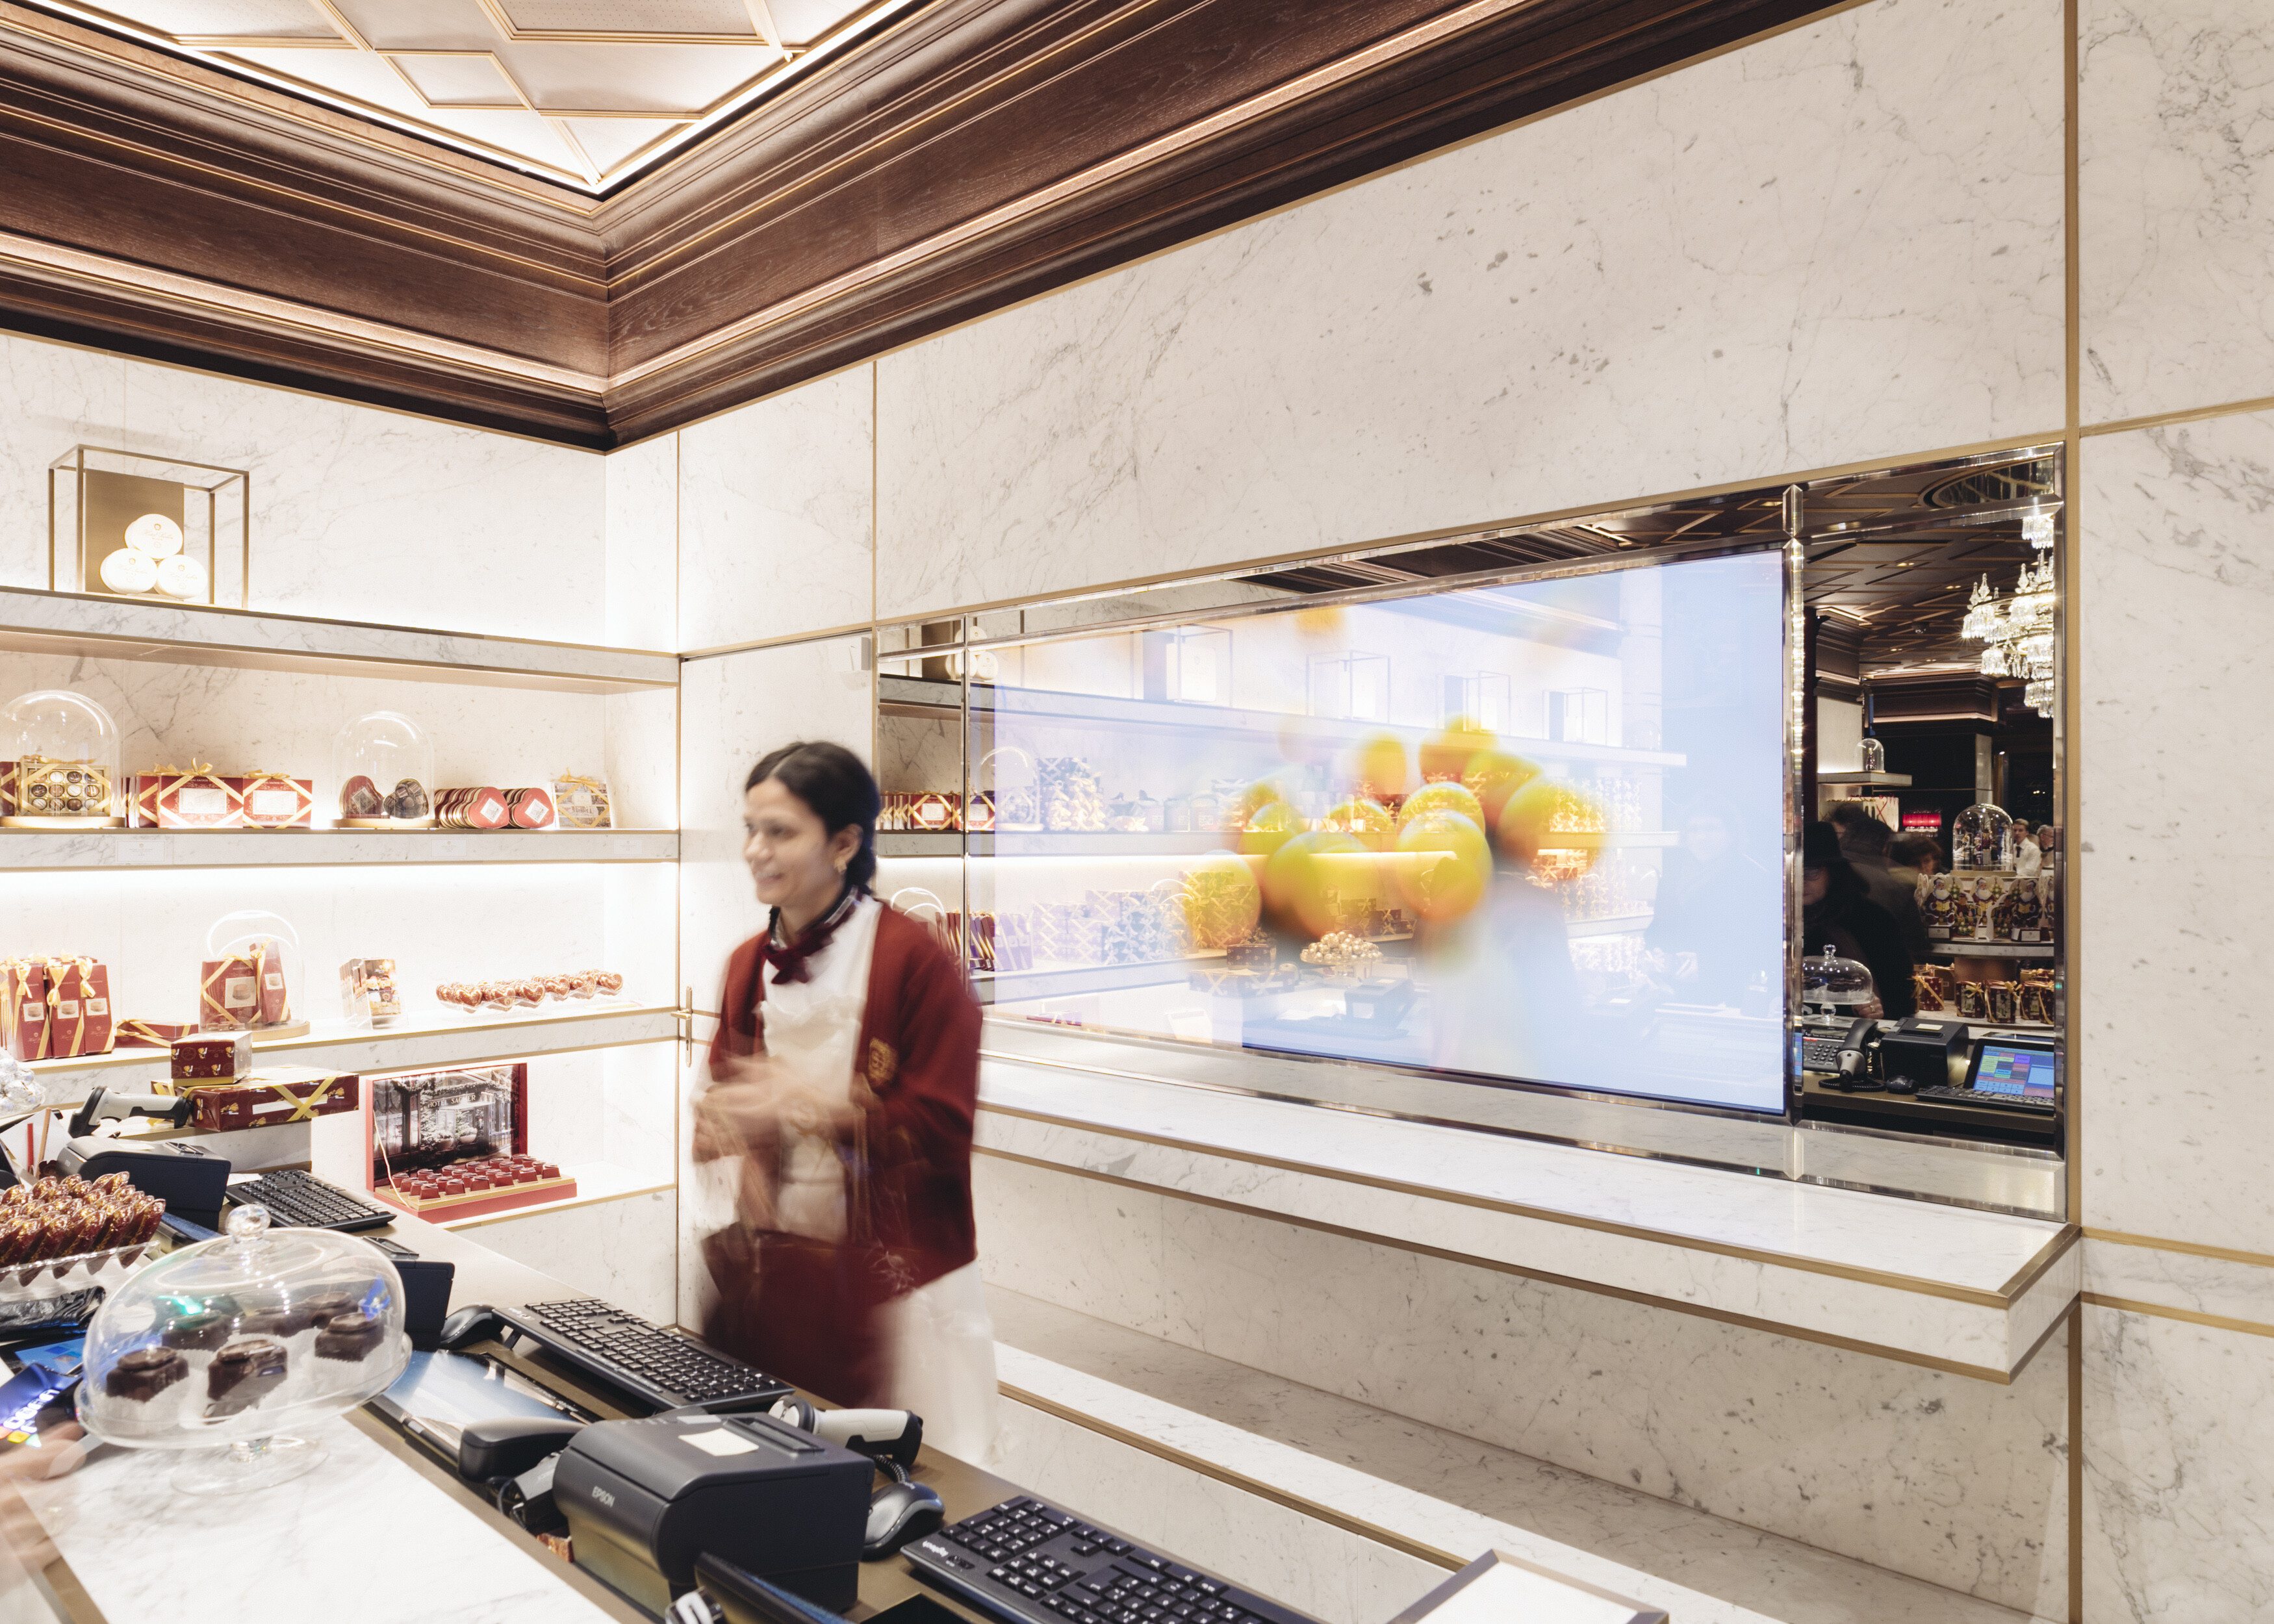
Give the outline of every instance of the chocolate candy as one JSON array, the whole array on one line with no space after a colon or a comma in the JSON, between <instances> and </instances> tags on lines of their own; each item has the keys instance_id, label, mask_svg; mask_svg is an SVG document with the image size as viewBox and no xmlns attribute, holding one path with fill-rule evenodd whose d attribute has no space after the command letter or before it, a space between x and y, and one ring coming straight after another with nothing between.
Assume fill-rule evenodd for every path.
<instances>
[{"instance_id":1,"label":"chocolate candy","mask_svg":"<svg viewBox=\"0 0 2274 1624\"><path fill-rule=\"evenodd\" d=\"M410 820L427 816L431 808L430 799L425 787L415 779L406 778L399 781L384 802L386 816L397 820Z\"/></svg>"},{"instance_id":2,"label":"chocolate candy","mask_svg":"<svg viewBox=\"0 0 2274 1624\"><path fill-rule=\"evenodd\" d=\"M207 1374L208 1403L205 1414L211 1419L237 1414L257 1404L266 1395L282 1384L288 1372L287 1350L282 1342L267 1336L252 1336L225 1344L215 1355Z\"/></svg>"},{"instance_id":3,"label":"chocolate candy","mask_svg":"<svg viewBox=\"0 0 2274 1624\"><path fill-rule=\"evenodd\" d=\"M317 1358L353 1362L379 1349L383 1336L383 1326L378 1319L358 1311L335 1315L319 1334L314 1346Z\"/></svg>"},{"instance_id":4,"label":"chocolate candy","mask_svg":"<svg viewBox=\"0 0 2274 1624\"><path fill-rule=\"evenodd\" d=\"M361 1307L362 1297L359 1292L345 1289L333 1289L321 1292L306 1299L300 1306L310 1323L320 1328L339 1315L356 1312Z\"/></svg>"},{"instance_id":5,"label":"chocolate candy","mask_svg":"<svg viewBox=\"0 0 2274 1624\"><path fill-rule=\"evenodd\" d=\"M283 1307L255 1310L241 1314L237 1320L237 1329L247 1337L289 1337L312 1327L314 1322L304 1305L290 1304Z\"/></svg>"},{"instance_id":6,"label":"chocolate candy","mask_svg":"<svg viewBox=\"0 0 2274 1624\"><path fill-rule=\"evenodd\" d=\"M385 803L373 781L365 776L358 775L348 779L342 788L340 798L342 815L352 818L376 818L385 814Z\"/></svg>"},{"instance_id":7,"label":"chocolate candy","mask_svg":"<svg viewBox=\"0 0 2274 1624\"><path fill-rule=\"evenodd\" d=\"M147 1404L167 1388L185 1379L190 1372L183 1354L163 1347L143 1347L123 1355L104 1378L104 1392L109 1396Z\"/></svg>"},{"instance_id":8,"label":"chocolate candy","mask_svg":"<svg viewBox=\"0 0 2274 1624\"><path fill-rule=\"evenodd\" d=\"M166 1348L205 1351L216 1350L229 1341L234 1333L235 1320L234 1314L209 1311L177 1318L161 1333L161 1342Z\"/></svg>"}]
</instances>

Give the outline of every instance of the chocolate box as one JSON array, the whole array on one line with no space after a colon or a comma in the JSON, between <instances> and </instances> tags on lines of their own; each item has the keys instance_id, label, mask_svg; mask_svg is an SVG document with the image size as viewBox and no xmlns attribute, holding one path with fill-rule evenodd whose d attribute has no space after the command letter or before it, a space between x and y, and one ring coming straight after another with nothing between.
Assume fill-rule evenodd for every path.
<instances>
[{"instance_id":1,"label":"chocolate box","mask_svg":"<svg viewBox=\"0 0 2274 1624\"><path fill-rule=\"evenodd\" d=\"M374 1026L392 1025L401 1015L400 994L395 977L395 963L391 958L351 959L342 964L340 974L343 1013L350 1019L368 1019Z\"/></svg>"},{"instance_id":2,"label":"chocolate box","mask_svg":"<svg viewBox=\"0 0 2274 1624\"><path fill-rule=\"evenodd\" d=\"M0 960L0 994L4 994L5 1003L0 1005L0 1043L14 1058L29 1063L49 1056L49 975L45 961L32 959Z\"/></svg>"},{"instance_id":3,"label":"chocolate box","mask_svg":"<svg viewBox=\"0 0 2274 1624\"><path fill-rule=\"evenodd\" d=\"M251 958L232 953L219 959L200 962L198 1022L201 1032L225 1032L245 1029L256 1024L260 1005L258 978Z\"/></svg>"},{"instance_id":4,"label":"chocolate box","mask_svg":"<svg viewBox=\"0 0 2274 1624\"><path fill-rule=\"evenodd\" d=\"M434 803L434 815L438 826L489 831L506 828L512 819L512 812L502 792L493 786L470 786L445 789L438 793Z\"/></svg>"},{"instance_id":5,"label":"chocolate box","mask_svg":"<svg viewBox=\"0 0 2274 1624\"><path fill-rule=\"evenodd\" d=\"M534 831L553 828L556 823L554 808L549 793L542 787L509 788L502 793L510 810L512 825L518 829Z\"/></svg>"},{"instance_id":6,"label":"chocolate box","mask_svg":"<svg viewBox=\"0 0 2274 1624\"><path fill-rule=\"evenodd\" d=\"M251 955L256 984L257 1014L253 1024L261 1027L284 1025L291 1017L282 952L280 944L272 938L258 938L252 943Z\"/></svg>"},{"instance_id":7,"label":"chocolate box","mask_svg":"<svg viewBox=\"0 0 2274 1624\"><path fill-rule=\"evenodd\" d=\"M249 1033L206 1033L179 1038L171 1044L170 1079L177 1084L232 1080L246 1074L252 1068L252 1050Z\"/></svg>"},{"instance_id":8,"label":"chocolate box","mask_svg":"<svg viewBox=\"0 0 2274 1624\"><path fill-rule=\"evenodd\" d=\"M230 1080L179 1079L171 1085L171 1092L191 1097L192 1126L208 1132L298 1122L360 1109L359 1078L354 1074L328 1074L312 1067L267 1067Z\"/></svg>"},{"instance_id":9,"label":"chocolate box","mask_svg":"<svg viewBox=\"0 0 2274 1624\"><path fill-rule=\"evenodd\" d=\"M161 1022L139 1019L121 1019L115 1024L115 1048L169 1049L176 1040L193 1034L196 1029L192 1024Z\"/></svg>"},{"instance_id":10,"label":"chocolate box","mask_svg":"<svg viewBox=\"0 0 2274 1624\"><path fill-rule=\"evenodd\" d=\"M91 959L77 958L49 959L49 1056L54 1058L84 1056L112 1052L114 1023L109 1003L107 967Z\"/></svg>"},{"instance_id":11,"label":"chocolate box","mask_svg":"<svg viewBox=\"0 0 2274 1624\"><path fill-rule=\"evenodd\" d=\"M254 772L223 779L239 796L244 827L270 830L312 828L312 780L280 773Z\"/></svg>"},{"instance_id":12,"label":"chocolate box","mask_svg":"<svg viewBox=\"0 0 2274 1624\"><path fill-rule=\"evenodd\" d=\"M156 767L132 777L126 816L129 827L183 830L244 828L244 801L239 781L215 775L208 765L192 768Z\"/></svg>"}]
</instances>

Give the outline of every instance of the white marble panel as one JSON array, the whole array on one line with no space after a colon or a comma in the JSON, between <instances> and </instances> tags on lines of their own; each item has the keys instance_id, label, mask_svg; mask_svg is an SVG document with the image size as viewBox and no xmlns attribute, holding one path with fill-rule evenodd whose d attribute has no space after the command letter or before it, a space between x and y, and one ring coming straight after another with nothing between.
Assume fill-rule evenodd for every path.
<instances>
[{"instance_id":1,"label":"white marble panel","mask_svg":"<svg viewBox=\"0 0 2274 1624\"><path fill-rule=\"evenodd\" d=\"M1165 1335L1163 1285L1164 1197L984 1155L973 1158L974 1208L983 1272L991 1284L1153 1335Z\"/></svg>"},{"instance_id":2,"label":"white marble panel","mask_svg":"<svg viewBox=\"0 0 2274 1624\"><path fill-rule=\"evenodd\" d=\"M2266 1530L2274 1515L2274 1453L2267 1447L2265 1417L2274 1402L2274 1339L2088 1305L2083 1311L2083 1616L2097 1624L2247 1624L2274 1615L2274 1568L2266 1561Z\"/></svg>"},{"instance_id":3,"label":"white marble panel","mask_svg":"<svg viewBox=\"0 0 2274 1624\"><path fill-rule=\"evenodd\" d=\"M416 722L433 746L435 787L549 784L564 769L606 771L610 696L405 680L373 676L331 676L157 662L0 652L0 684L10 695L38 688L67 688L102 704L121 731L121 771L130 775L158 764L211 763L225 773L261 768L312 779L318 818L328 823L338 811L338 779L333 771L332 741L342 727L373 710L395 710Z\"/></svg>"},{"instance_id":4,"label":"white marble panel","mask_svg":"<svg viewBox=\"0 0 2274 1624\"><path fill-rule=\"evenodd\" d=\"M674 1282L676 1271L676 1199L668 1190L486 1223L473 1232L480 1244L577 1289L661 1324L675 1320Z\"/></svg>"},{"instance_id":5,"label":"white marble panel","mask_svg":"<svg viewBox=\"0 0 2274 1624\"><path fill-rule=\"evenodd\" d=\"M2079 850L2087 902L2081 921L2081 953L2094 969L2076 1007L2083 1059L2082 1210L2093 1228L2274 1254L2274 1197L2255 1148L2274 1127L2274 1080L2248 986L2253 966L2274 956L2274 917L2248 904L2274 884L2274 863L2240 809L2274 796L2274 757L2252 747L2274 704L2274 654L2264 634L2274 599L2274 553L2266 543L2274 505L2274 412L2174 425L2084 440L2080 460L2080 701L2074 745L2100 789L2084 810ZM2185 1063L2177 1063L2165 1034L2187 1033Z\"/></svg>"},{"instance_id":6,"label":"white marble panel","mask_svg":"<svg viewBox=\"0 0 2274 1624\"><path fill-rule=\"evenodd\" d=\"M657 1044L606 1051L603 1055L603 1142L599 1159L626 1169L641 1183L662 1184L676 1179L675 1138L678 1045Z\"/></svg>"},{"instance_id":7,"label":"white marble panel","mask_svg":"<svg viewBox=\"0 0 2274 1624\"><path fill-rule=\"evenodd\" d=\"M595 454L142 361L125 364L125 447L250 470L252 560L250 607L277 612L403 625L448 624L452 629L589 643L606 641L604 458Z\"/></svg>"},{"instance_id":8,"label":"white marble panel","mask_svg":"<svg viewBox=\"0 0 2274 1624\"><path fill-rule=\"evenodd\" d=\"M698 650L869 622L873 615L875 574L873 529L872 366L862 365L681 430L679 467L681 649Z\"/></svg>"},{"instance_id":9,"label":"white marble panel","mask_svg":"<svg viewBox=\"0 0 2274 1624\"><path fill-rule=\"evenodd\" d=\"M676 632L678 560L677 435L667 433L605 457L606 642L614 646L672 650L679 649Z\"/></svg>"},{"instance_id":10,"label":"white marble panel","mask_svg":"<svg viewBox=\"0 0 2274 1624\"><path fill-rule=\"evenodd\" d=\"M2154 1304L2263 1327L2274 1333L2274 1265L2089 1238L2085 1243L2085 1289L2097 1297Z\"/></svg>"},{"instance_id":11,"label":"white marble panel","mask_svg":"<svg viewBox=\"0 0 2274 1624\"><path fill-rule=\"evenodd\" d=\"M2024 1612L2061 1613L2067 1587L2066 1332L2059 1332L2007 1387L1172 1199L1165 1204L1166 1337L1231 1360L1749 1525Z\"/></svg>"},{"instance_id":12,"label":"white marble panel","mask_svg":"<svg viewBox=\"0 0 2274 1624\"><path fill-rule=\"evenodd\" d=\"M2062 9L2058 1L1879 0L1380 177L945 335L879 362L879 617L1135 578L2057 428L2063 417Z\"/></svg>"},{"instance_id":13,"label":"white marble panel","mask_svg":"<svg viewBox=\"0 0 2274 1624\"><path fill-rule=\"evenodd\" d=\"M676 688L606 695L603 701L607 738L602 772L609 786L614 824L620 828L677 829L678 823L679 695ZM590 774L591 768L580 766L569 770Z\"/></svg>"},{"instance_id":14,"label":"white marble panel","mask_svg":"<svg viewBox=\"0 0 2274 1624\"><path fill-rule=\"evenodd\" d=\"M769 750L798 739L834 741L870 758L871 675L862 664L863 638L854 636L760 650L687 663L681 693L683 741L680 768L682 839L681 958L684 980L697 987L697 1008L712 1008L728 954L764 923L741 858L742 786L751 767Z\"/></svg>"},{"instance_id":15,"label":"white marble panel","mask_svg":"<svg viewBox=\"0 0 2274 1624\"><path fill-rule=\"evenodd\" d=\"M0 583L43 589L49 585L49 465L76 444L117 446L123 437L126 365L123 357L11 335L0 335Z\"/></svg>"},{"instance_id":16,"label":"white marble panel","mask_svg":"<svg viewBox=\"0 0 2274 1624\"><path fill-rule=\"evenodd\" d=\"M74 1475L26 1485L26 1497L103 1618L116 1620L164 1618L177 1624L231 1624L253 1616L354 1618L358 1624L422 1624L436 1617L436 1598L448 1596L450 1616L475 1624L598 1624L614 1616L582 1596L531 1541L516 1543L343 1419L334 1419L303 1434L328 1453L321 1466L250 1501L236 1497L181 1495L169 1483L174 1461L142 1450L106 1449ZM415 1553L417 1583L404 1583L403 1553Z\"/></svg>"},{"instance_id":17,"label":"white marble panel","mask_svg":"<svg viewBox=\"0 0 2274 1624\"><path fill-rule=\"evenodd\" d=\"M2079 251L2082 419L2090 425L2274 395L2274 16L2256 0L2084 0L2079 6Z\"/></svg>"}]
</instances>

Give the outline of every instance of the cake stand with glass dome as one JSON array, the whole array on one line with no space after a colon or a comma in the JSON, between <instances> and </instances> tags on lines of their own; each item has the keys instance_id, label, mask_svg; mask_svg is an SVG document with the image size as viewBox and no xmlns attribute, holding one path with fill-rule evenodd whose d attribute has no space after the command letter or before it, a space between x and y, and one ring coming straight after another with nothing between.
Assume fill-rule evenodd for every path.
<instances>
[{"instance_id":1,"label":"cake stand with glass dome","mask_svg":"<svg viewBox=\"0 0 2274 1624\"><path fill-rule=\"evenodd\" d=\"M354 719L336 733L333 748L334 780L338 795L337 827L358 829L421 829L433 827L433 763L432 745L422 730L408 717L391 711L375 711Z\"/></svg>"},{"instance_id":2,"label":"cake stand with glass dome","mask_svg":"<svg viewBox=\"0 0 2274 1624\"><path fill-rule=\"evenodd\" d=\"M120 792L120 733L108 710L90 698L64 690L41 690L21 695L0 710L0 825L37 829L117 828L124 824Z\"/></svg>"},{"instance_id":3,"label":"cake stand with glass dome","mask_svg":"<svg viewBox=\"0 0 2274 1624\"><path fill-rule=\"evenodd\" d=\"M1839 955L1831 944L1826 944L1819 953L1804 956L1802 960L1802 1003L1806 1011L1824 1016L1858 1019L1878 996L1872 974L1865 964Z\"/></svg>"},{"instance_id":4,"label":"cake stand with glass dome","mask_svg":"<svg viewBox=\"0 0 2274 1624\"><path fill-rule=\"evenodd\" d=\"M251 974L254 1002L245 1026L260 1038L272 1040L304 1035L309 1032L303 950L296 929L283 916L263 909L246 909L222 915L207 929L203 966L223 966L222 974ZM202 986L198 1004L203 1017L207 1012ZM208 1021L210 1029L224 1029Z\"/></svg>"},{"instance_id":5,"label":"cake stand with glass dome","mask_svg":"<svg viewBox=\"0 0 2274 1624\"><path fill-rule=\"evenodd\" d=\"M400 1276L382 1252L352 1235L302 1228L271 1229L266 1209L248 1205L230 1213L226 1236L182 1249L145 1267L116 1289L98 1311L87 1335L78 1415L89 1434L124 1447L173 1451L182 1455L171 1485L184 1494L225 1494L271 1488L320 1464L325 1451L297 1432L362 1404L390 1386L410 1357Z\"/></svg>"}]
</instances>

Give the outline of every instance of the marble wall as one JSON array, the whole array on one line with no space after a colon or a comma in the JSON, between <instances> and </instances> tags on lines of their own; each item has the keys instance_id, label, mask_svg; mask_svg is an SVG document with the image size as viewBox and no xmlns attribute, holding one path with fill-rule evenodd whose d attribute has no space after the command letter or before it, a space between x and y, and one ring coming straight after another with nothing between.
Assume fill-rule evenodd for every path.
<instances>
[{"instance_id":1,"label":"marble wall","mask_svg":"<svg viewBox=\"0 0 2274 1624\"><path fill-rule=\"evenodd\" d=\"M2067 1579L2067 1331L2059 1331L2007 1387L1104 1183L985 1157L975 1169L983 1260L990 1282L1241 1364L2006 1605L2051 1617L2066 1613Z\"/></svg>"},{"instance_id":2,"label":"marble wall","mask_svg":"<svg viewBox=\"0 0 2274 1624\"><path fill-rule=\"evenodd\" d=\"M670 1324L674 1320L670 1260L675 1246L676 1201L673 1192L661 1191L622 1199L570 1207L484 1225L471 1230L472 1238L508 1257L657 1322Z\"/></svg>"},{"instance_id":3,"label":"marble wall","mask_svg":"<svg viewBox=\"0 0 2274 1624\"><path fill-rule=\"evenodd\" d=\"M1879 0L1271 215L886 357L878 365L878 614L888 617L1592 504L2059 428L2062 419L2062 8L2058 0Z\"/></svg>"}]
</instances>

